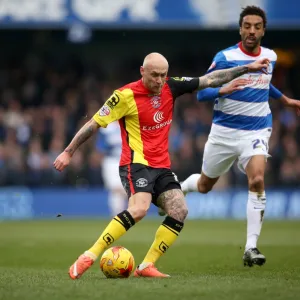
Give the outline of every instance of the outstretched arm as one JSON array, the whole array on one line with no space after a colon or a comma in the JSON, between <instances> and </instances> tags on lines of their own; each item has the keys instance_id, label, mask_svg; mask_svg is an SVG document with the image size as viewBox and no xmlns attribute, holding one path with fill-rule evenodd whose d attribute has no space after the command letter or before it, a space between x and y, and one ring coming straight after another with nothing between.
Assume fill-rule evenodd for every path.
<instances>
[{"instance_id":1,"label":"outstretched arm","mask_svg":"<svg viewBox=\"0 0 300 300\"><path fill-rule=\"evenodd\" d=\"M203 89L209 87L218 87L226 83L231 81L236 78L247 73L252 72L261 71L265 72L264 70L268 68L269 60L267 59L260 59L250 64L223 70L217 70L199 78L199 89Z\"/></svg>"},{"instance_id":2,"label":"outstretched arm","mask_svg":"<svg viewBox=\"0 0 300 300\"><path fill-rule=\"evenodd\" d=\"M279 100L283 103L284 106L291 107L295 109L298 116L300 116L300 101L295 99L292 99L288 97L281 92L275 87L271 84L270 85L270 90L269 94L271 98Z\"/></svg>"},{"instance_id":3,"label":"outstretched arm","mask_svg":"<svg viewBox=\"0 0 300 300\"><path fill-rule=\"evenodd\" d=\"M80 145L84 143L87 140L97 131L100 126L93 118L85 124L77 133L65 150L57 157L53 164L56 170L60 171L64 171L62 170L69 165L71 158Z\"/></svg>"},{"instance_id":4,"label":"outstretched arm","mask_svg":"<svg viewBox=\"0 0 300 300\"><path fill-rule=\"evenodd\" d=\"M70 154L70 156L72 156L80 145L84 143L87 140L99 129L100 126L93 118L90 120L83 126L81 128L74 137L71 142L64 151Z\"/></svg>"},{"instance_id":5,"label":"outstretched arm","mask_svg":"<svg viewBox=\"0 0 300 300\"><path fill-rule=\"evenodd\" d=\"M269 92L269 96L274 99L280 99L283 94L274 86L271 83L270 85Z\"/></svg>"},{"instance_id":6,"label":"outstretched arm","mask_svg":"<svg viewBox=\"0 0 300 300\"><path fill-rule=\"evenodd\" d=\"M220 96L219 91L220 91L220 87L216 87L218 88L206 88L198 91L197 94L197 100L200 102L208 101L212 101L219 97Z\"/></svg>"},{"instance_id":7,"label":"outstretched arm","mask_svg":"<svg viewBox=\"0 0 300 300\"><path fill-rule=\"evenodd\" d=\"M58 156L54 162L55 169L59 171L63 171L69 164L73 155L80 145L90 138L100 127L106 128L108 124L120 119L126 115L129 115L131 112L130 108L126 99L127 96L121 91L115 90L108 100L104 104L97 113L94 114L93 118L86 123L76 134L71 142L63 152Z\"/></svg>"},{"instance_id":8,"label":"outstretched arm","mask_svg":"<svg viewBox=\"0 0 300 300\"><path fill-rule=\"evenodd\" d=\"M218 87L236 78L249 72L249 69L247 65L243 65L245 66L241 66L228 69L215 71L208 74L199 78L199 89L203 89L209 87Z\"/></svg>"},{"instance_id":9,"label":"outstretched arm","mask_svg":"<svg viewBox=\"0 0 300 300\"><path fill-rule=\"evenodd\" d=\"M241 90L247 85L248 81L245 79L237 79L224 86L215 88L206 88L197 92L197 99L199 102L206 101L212 101L219 97L222 97L226 95L229 95L236 91Z\"/></svg>"},{"instance_id":10,"label":"outstretched arm","mask_svg":"<svg viewBox=\"0 0 300 300\"><path fill-rule=\"evenodd\" d=\"M278 98L283 104L284 105L288 107L291 107L295 109L298 116L300 116L300 102L299 100L290 98L283 94L282 95L280 98Z\"/></svg>"}]
</instances>

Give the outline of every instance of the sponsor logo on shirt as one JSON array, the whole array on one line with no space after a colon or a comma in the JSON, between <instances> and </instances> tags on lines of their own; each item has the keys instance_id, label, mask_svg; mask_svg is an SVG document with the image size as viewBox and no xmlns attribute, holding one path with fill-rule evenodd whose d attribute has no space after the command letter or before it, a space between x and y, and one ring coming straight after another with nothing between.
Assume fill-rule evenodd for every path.
<instances>
[{"instance_id":1,"label":"sponsor logo on shirt","mask_svg":"<svg viewBox=\"0 0 300 300\"><path fill-rule=\"evenodd\" d=\"M269 84L270 82L269 78L266 78L262 75L257 76L253 75L249 75L249 77L244 79L248 80L247 81L247 85L254 85L265 84Z\"/></svg>"},{"instance_id":2,"label":"sponsor logo on shirt","mask_svg":"<svg viewBox=\"0 0 300 300\"><path fill-rule=\"evenodd\" d=\"M113 110L115 107L120 101L120 99L117 94L114 93L106 102L106 104L109 108Z\"/></svg>"},{"instance_id":3,"label":"sponsor logo on shirt","mask_svg":"<svg viewBox=\"0 0 300 300\"><path fill-rule=\"evenodd\" d=\"M172 119L169 120L159 124L157 124L153 126L144 126L143 125L142 130L147 131L155 130L160 129L166 126L171 124L172 123Z\"/></svg>"},{"instance_id":4,"label":"sponsor logo on shirt","mask_svg":"<svg viewBox=\"0 0 300 300\"><path fill-rule=\"evenodd\" d=\"M153 119L156 123L160 123L164 120L163 113L164 112L158 111L154 114Z\"/></svg>"},{"instance_id":5,"label":"sponsor logo on shirt","mask_svg":"<svg viewBox=\"0 0 300 300\"><path fill-rule=\"evenodd\" d=\"M165 121L164 122L165 118L163 115L165 113L161 111L157 111L154 115L153 118L154 122L158 124L151 126L144 126L143 125L142 130L147 131L160 129L172 123L172 119Z\"/></svg>"},{"instance_id":6,"label":"sponsor logo on shirt","mask_svg":"<svg viewBox=\"0 0 300 300\"><path fill-rule=\"evenodd\" d=\"M173 77L171 78L177 81L190 81L194 78L190 77Z\"/></svg>"},{"instance_id":7,"label":"sponsor logo on shirt","mask_svg":"<svg viewBox=\"0 0 300 300\"><path fill-rule=\"evenodd\" d=\"M193 78L194 77L182 77L183 81L191 81Z\"/></svg>"}]
</instances>

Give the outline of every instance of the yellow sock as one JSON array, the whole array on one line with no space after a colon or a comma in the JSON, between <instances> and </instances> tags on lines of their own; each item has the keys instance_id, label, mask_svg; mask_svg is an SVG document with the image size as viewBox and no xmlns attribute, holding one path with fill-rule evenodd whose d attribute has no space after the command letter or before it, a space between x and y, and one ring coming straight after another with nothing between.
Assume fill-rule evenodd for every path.
<instances>
[{"instance_id":1,"label":"yellow sock","mask_svg":"<svg viewBox=\"0 0 300 300\"><path fill-rule=\"evenodd\" d=\"M156 233L154 242L153 243L150 248L143 261L143 263L152 262L150 263L155 263L166 251L175 241L177 238L184 224L183 223L176 220L169 216L167 216L163 223L159 227Z\"/></svg>"},{"instance_id":2,"label":"yellow sock","mask_svg":"<svg viewBox=\"0 0 300 300\"><path fill-rule=\"evenodd\" d=\"M125 210L112 219L112 220L105 229L101 235L95 243L87 252L92 254L91 256L93 259L98 258L103 251L107 248L115 241L125 234L128 229L132 227L135 223L135 221L127 210Z\"/></svg>"}]
</instances>

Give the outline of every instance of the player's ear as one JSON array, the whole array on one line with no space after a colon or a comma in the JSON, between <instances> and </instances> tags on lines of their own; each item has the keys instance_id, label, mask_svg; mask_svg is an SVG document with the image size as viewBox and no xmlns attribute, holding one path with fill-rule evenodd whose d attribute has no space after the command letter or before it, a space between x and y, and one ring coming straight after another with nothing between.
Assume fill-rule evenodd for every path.
<instances>
[{"instance_id":1,"label":"player's ear","mask_svg":"<svg viewBox=\"0 0 300 300\"><path fill-rule=\"evenodd\" d=\"M242 28L240 26L239 31L240 36L242 34L241 30L242 32Z\"/></svg>"},{"instance_id":2,"label":"player's ear","mask_svg":"<svg viewBox=\"0 0 300 300\"><path fill-rule=\"evenodd\" d=\"M144 67L142 65L140 68L140 73L142 77L144 74Z\"/></svg>"}]
</instances>

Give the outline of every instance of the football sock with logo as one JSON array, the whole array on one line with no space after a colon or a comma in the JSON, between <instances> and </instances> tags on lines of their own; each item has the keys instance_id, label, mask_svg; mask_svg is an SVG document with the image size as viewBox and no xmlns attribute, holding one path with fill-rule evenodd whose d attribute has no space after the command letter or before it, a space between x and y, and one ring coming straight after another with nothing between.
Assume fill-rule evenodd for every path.
<instances>
[{"instance_id":1,"label":"football sock with logo","mask_svg":"<svg viewBox=\"0 0 300 300\"><path fill-rule=\"evenodd\" d=\"M118 239L123 235L135 224L135 222L130 213L126 210L120 213L115 217L112 220L105 229L99 238L91 248L84 253L89 256L93 259L97 259L102 252L114 242Z\"/></svg>"},{"instance_id":2,"label":"football sock with logo","mask_svg":"<svg viewBox=\"0 0 300 300\"><path fill-rule=\"evenodd\" d=\"M147 263L155 263L166 251L175 241L177 238L184 225L184 223L180 222L169 216L167 216L156 232L155 239L144 259L142 263L142 264Z\"/></svg>"},{"instance_id":3,"label":"football sock with logo","mask_svg":"<svg viewBox=\"0 0 300 300\"><path fill-rule=\"evenodd\" d=\"M198 184L197 184L199 179L200 179L201 174L193 174L190 176L184 181L181 184L182 191L185 193L192 192L198 192Z\"/></svg>"},{"instance_id":4,"label":"football sock with logo","mask_svg":"<svg viewBox=\"0 0 300 300\"><path fill-rule=\"evenodd\" d=\"M266 196L265 192L259 193L249 191L248 197L247 210L247 240L245 250L247 250L251 248L256 248L257 246L257 241L261 231L264 214L265 209L266 205Z\"/></svg>"}]
</instances>

